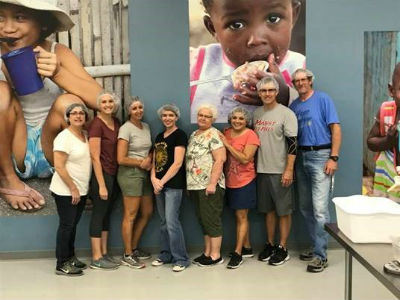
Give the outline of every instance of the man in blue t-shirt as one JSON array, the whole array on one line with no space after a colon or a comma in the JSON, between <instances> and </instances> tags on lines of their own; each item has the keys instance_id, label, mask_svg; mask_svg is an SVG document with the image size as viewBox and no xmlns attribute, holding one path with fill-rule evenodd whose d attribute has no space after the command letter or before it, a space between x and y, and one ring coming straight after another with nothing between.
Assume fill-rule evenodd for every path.
<instances>
[{"instance_id":1,"label":"man in blue t-shirt","mask_svg":"<svg viewBox=\"0 0 400 300\"><path fill-rule=\"evenodd\" d=\"M310 71L305 69L297 69L292 76L294 85L300 96L289 106L294 112L298 120L298 150L296 164L296 172L299 204L301 212L305 220L312 243L312 249L307 250L300 254L300 259L310 261L307 267L308 272L321 272L328 266L327 253L328 234L324 230L324 224L329 222L329 200L332 190L333 176L337 168L341 138L341 131L340 124L333 101L327 94L313 89L314 74Z\"/></svg>"}]
</instances>

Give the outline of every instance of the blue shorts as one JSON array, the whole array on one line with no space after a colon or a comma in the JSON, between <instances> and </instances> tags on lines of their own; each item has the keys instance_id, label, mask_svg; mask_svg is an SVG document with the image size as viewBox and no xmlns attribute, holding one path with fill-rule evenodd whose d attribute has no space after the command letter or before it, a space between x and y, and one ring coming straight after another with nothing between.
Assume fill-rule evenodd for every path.
<instances>
[{"instance_id":1,"label":"blue shorts","mask_svg":"<svg viewBox=\"0 0 400 300\"><path fill-rule=\"evenodd\" d=\"M244 186L239 188L226 188L227 204L231 209L251 209L256 207L257 196L256 195L256 179L253 179L251 182Z\"/></svg>"},{"instance_id":2,"label":"blue shorts","mask_svg":"<svg viewBox=\"0 0 400 300\"><path fill-rule=\"evenodd\" d=\"M54 172L54 170L46 159L41 146L41 140L42 126L38 126L34 127L27 125L27 146L26 153L24 161L25 168L25 172L22 173L17 167L15 160L13 159L15 171L20 178L25 179L36 177L41 178L46 178L51 177Z\"/></svg>"}]
</instances>

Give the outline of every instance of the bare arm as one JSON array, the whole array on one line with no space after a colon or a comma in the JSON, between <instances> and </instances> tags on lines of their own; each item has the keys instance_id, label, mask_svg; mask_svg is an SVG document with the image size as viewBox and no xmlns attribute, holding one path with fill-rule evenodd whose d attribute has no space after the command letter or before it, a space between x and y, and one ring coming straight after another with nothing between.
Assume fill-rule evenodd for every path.
<instances>
[{"instance_id":1,"label":"bare arm","mask_svg":"<svg viewBox=\"0 0 400 300\"><path fill-rule=\"evenodd\" d=\"M331 142L332 146L331 151L331 156L339 156L339 154L341 143L342 136L341 133L341 129L340 124L336 123L332 124L330 124L331 136ZM339 164L331 159L328 159L325 165L324 172L329 175L333 175L337 169L337 164Z\"/></svg>"},{"instance_id":2,"label":"bare arm","mask_svg":"<svg viewBox=\"0 0 400 300\"><path fill-rule=\"evenodd\" d=\"M153 186L154 192L156 195L160 193L160 192L163 188L163 187L160 181L161 180L156 177L155 166L155 150L153 153L152 167L151 172L151 181Z\"/></svg>"},{"instance_id":3,"label":"bare arm","mask_svg":"<svg viewBox=\"0 0 400 300\"><path fill-rule=\"evenodd\" d=\"M251 145L251 144L246 145L242 152L239 151L234 148L227 140L225 136L221 133L219 133L221 139L223 143L227 150L231 153L234 158L238 160L241 164L246 164L252 161L253 161L256 152L259 146L255 145Z\"/></svg>"},{"instance_id":4,"label":"bare arm","mask_svg":"<svg viewBox=\"0 0 400 300\"><path fill-rule=\"evenodd\" d=\"M139 167L144 170L149 171L152 169L152 165L153 151L149 151L148 155L142 161L142 162Z\"/></svg>"},{"instance_id":5,"label":"bare arm","mask_svg":"<svg viewBox=\"0 0 400 300\"><path fill-rule=\"evenodd\" d=\"M206 189L206 195L210 194L214 194L216 190L216 186L221 175L223 170L223 165L226 160L226 151L225 147L221 147L217 149L212 151L213 160L214 160L213 166L211 172L210 181Z\"/></svg>"},{"instance_id":6,"label":"bare arm","mask_svg":"<svg viewBox=\"0 0 400 300\"><path fill-rule=\"evenodd\" d=\"M331 140L332 145L331 154L333 156L339 156L340 149L342 137L340 124L336 123L332 124L330 124L331 134L332 138L331 136L332 142Z\"/></svg>"},{"instance_id":7,"label":"bare arm","mask_svg":"<svg viewBox=\"0 0 400 300\"><path fill-rule=\"evenodd\" d=\"M119 165L121 165L131 167L140 167L143 161L142 159L131 158L127 156L128 152L128 141L127 141L123 139L118 139L117 150L117 160Z\"/></svg>"},{"instance_id":8,"label":"bare arm","mask_svg":"<svg viewBox=\"0 0 400 300\"><path fill-rule=\"evenodd\" d=\"M68 158L68 154L64 152L58 151L54 151L54 164L55 170L61 178L71 191L72 201L71 203L75 205L79 203L80 199L80 195L79 191L77 187L70 176L66 168L66 162Z\"/></svg>"},{"instance_id":9,"label":"bare arm","mask_svg":"<svg viewBox=\"0 0 400 300\"><path fill-rule=\"evenodd\" d=\"M386 135L381 137L380 131L379 116L379 111L378 113L375 122L370 131L367 138L367 145L370 150L375 152L388 150L396 147L398 134L397 130L397 126L395 125L390 126Z\"/></svg>"},{"instance_id":10,"label":"bare arm","mask_svg":"<svg viewBox=\"0 0 400 300\"><path fill-rule=\"evenodd\" d=\"M99 137L91 137L89 140L90 153L94 172L98 183L99 189L99 194L101 199L103 200L107 200L108 196L108 192L106 187L104 178L100 159L101 147L101 138Z\"/></svg>"},{"instance_id":11,"label":"bare arm","mask_svg":"<svg viewBox=\"0 0 400 300\"><path fill-rule=\"evenodd\" d=\"M183 163L186 150L184 146L178 146L174 148L174 161L173 163L165 174L161 179L161 183L163 186L172 178L177 174Z\"/></svg>"},{"instance_id":12,"label":"bare arm","mask_svg":"<svg viewBox=\"0 0 400 300\"><path fill-rule=\"evenodd\" d=\"M161 179L156 178L155 173L155 163L153 163L152 173L151 176L154 189L156 192L160 192L163 188L165 184L166 183L177 174L183 163L186 150L184 146L176 146L174 149L174 161L172 165L170 166L168 170Z\"/></svg>"},{"instance_id":13,"label":"bare arm","mask_svg":"<svg viewBox=\"0 0 400 300\"><path fill-rule=\"evenodd\" d=\"M55 59L50 57L49 56L49 52L40 47L35 48L35 51L40 51L40 56L38 59L38 70L42 69L42 75L50 77L57 85L66 91L79 97L84 101L86 105L94 109L97 109L96 98L102 90L102 88L86 71L77 56L67 47L61 44L57 44L55 51L56 67L54 70L46 70L46 66L50 65L49 59Z\"/></svg>"},{"instance_id":14,"label":"bare arm","mask_svg":"<svg viewBox=\"0 0 400 300\"><path fill-rule=\"evenodd\" d=\"M290 154L287 155L287 160L285 169L282 175L282 180L281 178L282 186L286 187L290 186L293 182L294 165L296 157L296 155Z\"/></svg>"}]
</instances>

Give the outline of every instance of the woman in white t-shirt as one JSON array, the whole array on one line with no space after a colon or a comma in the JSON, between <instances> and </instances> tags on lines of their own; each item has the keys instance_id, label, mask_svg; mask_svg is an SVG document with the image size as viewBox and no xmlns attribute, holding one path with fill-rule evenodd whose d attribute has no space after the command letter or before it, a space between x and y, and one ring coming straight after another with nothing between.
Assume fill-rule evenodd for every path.
<instances>
[{"instance_id":1,"label":"woman in white t-shirt","mask_svg":"<svg viewBox=\"0 0 400 300\"><path fill-rule=\"evenodd\" d=\"M57 233L56 250L57 263L56 270L56 274L63 275L83 275L82 269L86 268L86 265L77 259L74 252L74 244L76 232L76 227L84 209L89 186L89 182L91 174L91 161L87 134L82 130L88 118L87 108L83 104L75 103L67 107L65 117L68 127L58 134L54 141L54 162L55 172L51 180L50 189L55 200L60 221Z\"/></svg>"}]
</instances>

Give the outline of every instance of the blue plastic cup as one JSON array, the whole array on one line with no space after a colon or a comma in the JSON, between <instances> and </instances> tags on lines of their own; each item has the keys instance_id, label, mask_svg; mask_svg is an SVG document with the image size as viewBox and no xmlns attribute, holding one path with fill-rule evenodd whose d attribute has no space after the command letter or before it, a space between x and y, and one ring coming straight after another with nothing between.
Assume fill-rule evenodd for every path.
<instances>
[{"instance_id":1,"label":"blue plastic cup","mask_svg":"<svg viewBox=\"0 0 400 300\"><path fill-rule=\"evenodd\" d=\"M17 94L21 96L31 94L43 88L43 82L40 76L37 71L37 66L34 52L33 47L30 46L18 49L17 49L3 55L1 57L5 64L15 89Z\"/></svg>"}]
</instances>

